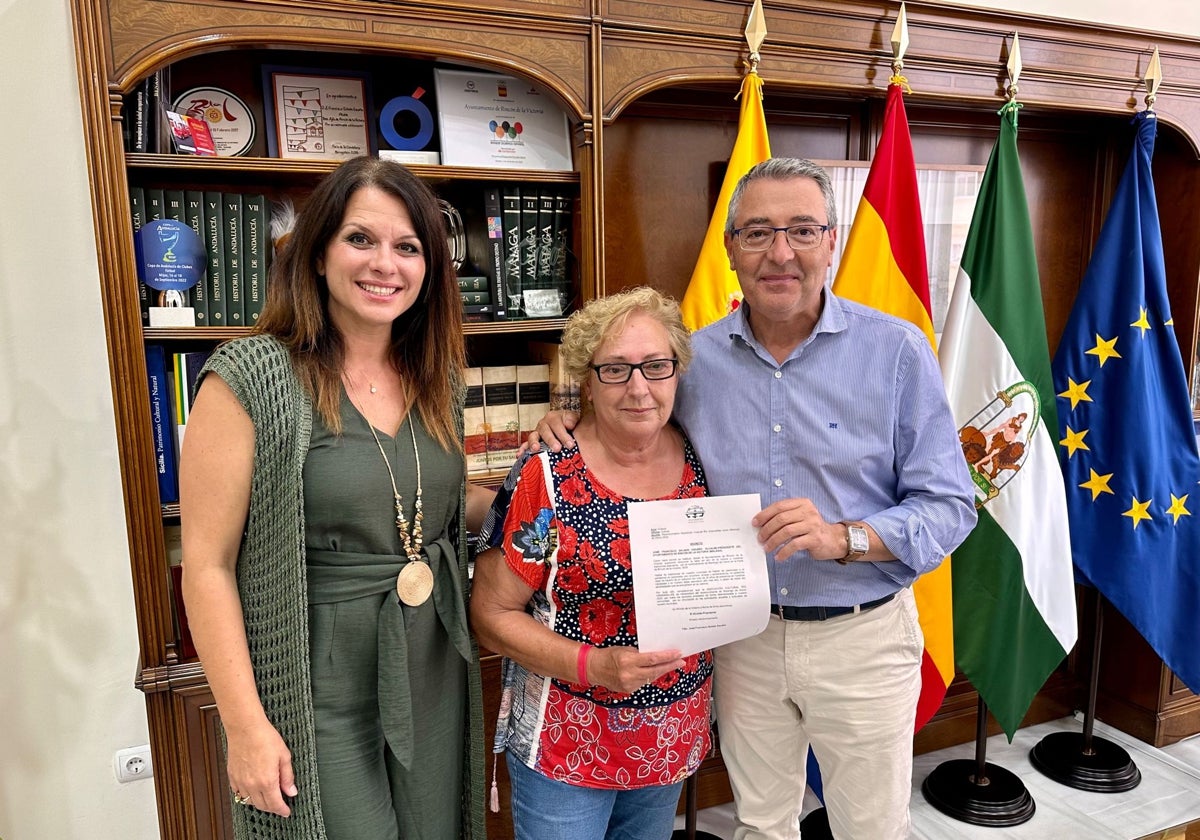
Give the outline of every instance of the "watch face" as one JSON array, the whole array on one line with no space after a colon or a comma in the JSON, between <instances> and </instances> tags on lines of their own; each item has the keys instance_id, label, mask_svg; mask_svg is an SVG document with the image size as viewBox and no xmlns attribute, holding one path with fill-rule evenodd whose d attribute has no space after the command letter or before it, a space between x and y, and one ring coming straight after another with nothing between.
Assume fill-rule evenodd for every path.
<instances>
[{"instance_id":1,"label":"watch face","mask_svg":"<svg viewBox=\"0 0 1200 840\"><path fill-rule=\"evenodd\" d=\"M850 549L851 554L865 554L869 549L869 539L865 528L858 526L848 526Z\"/></svg>"}]
</instances>

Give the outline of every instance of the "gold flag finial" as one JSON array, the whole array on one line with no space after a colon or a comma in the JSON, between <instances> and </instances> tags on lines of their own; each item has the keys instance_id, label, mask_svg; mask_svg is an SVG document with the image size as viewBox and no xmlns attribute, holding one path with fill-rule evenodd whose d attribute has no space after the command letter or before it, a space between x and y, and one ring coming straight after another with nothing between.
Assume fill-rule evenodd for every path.
<instances>
[{"instance_id":1,"label":"gold flag finial","mask_svg":"<svg viewBox=\"0 0 1200 840\"><path fill-rule=\"evenodd\" d=\"M893 55L892 69L895 74L899 75L903 67L903 56L907 49L909 42L905 3L901 3L899 14L890 39Z\"/></svg>"},{"instance_id":2,"label":"gold flag finial","mask_svg":"<svg viewBox=\"0 0 1200 840\"><path fill-rule=\"evenodd\" d=\"M1019 34L1014 31L1012 46L1009 52L1007 67L1009 78L1009 83L1006 91L1008 100L1015 100L1018 90L1018 81L1022 70L1022 66L1020 54Z\"/></svg>"},{"instance_id":3,"label":"gold flag finial","mask_svg":"<svg viewBox=\"0 0 1200 840\"><path fill-rule=\"evenodd\" d=\"M744 34L750 50L750 72L756 72L760 57L759 51L767 33L761 0L754 0L747 22Z\"/></svg>"},{"instance_id":4,"label":"gold flag finial","mask_svg":"<svg viewBox=\"0 0 1200 840\"><path fill-rule=\"evenodd\" d=\"M1148 111L1153 111L1153 105L1156 99L1157 90L1162 80L1162 75L1159 51L1157 45L1154 50L1144 78L1147 91L1145 101Z\"/></svg>"}]
</instances>

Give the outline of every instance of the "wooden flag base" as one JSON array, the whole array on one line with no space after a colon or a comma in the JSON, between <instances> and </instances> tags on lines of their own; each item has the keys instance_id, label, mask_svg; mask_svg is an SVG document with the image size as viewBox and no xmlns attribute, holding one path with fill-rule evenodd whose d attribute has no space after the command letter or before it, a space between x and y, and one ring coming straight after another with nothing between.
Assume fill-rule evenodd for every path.
<instances>
[{"instance_id":1,"label":"wooden flag base","mask_svg":"<svg viewBox=\"0 0 1200 840\"><path fill-rule=\"evenodd\" d=\"M1030 751L1030 759L1036 769L1051 779L1069 787L1092 792L1115 793L1127 791L1137 786L1141 780L1140 772L1127 751L1110 740L1093 736L1103 622L1103 600L1098 590L1094 594L1094 624L1093 647L1087 706L1081 733L1063 732L1047 735Z\"/></svg>"},{"instance_id":2,"label":"wooden flag base","mask_svg":"<svg viewBox=\"0 0 1200 840\"><path fill-rule=\"evenodd\" d=\"M1061 732L1047 735L1030 751L1030 759L1036 769L1053 780L1069 787L1092 792L1116 793L1127 791L1137 786L1141 780L1140 772L1127 751L1107 739L1093 737L1088 751L1084 733Z\"/></svg>"},{"instance_id":3,"label":"wooden flag base","mask_svg":"<svg viewBox=\"0 0 1200 840\"><path fill-rule=\"evenodd\" d=\"M944 762L934 769L922 784L922 792L926 800L938 810L959 821L981 826L1012 826L1024 823L1033 816L1036 806L1020 778L1008 770L993 764L985 763L985 773L981 778L978 774L978 763L970 758Z\"/></svg>"},{"instance_id":4,"label":"wooden flag base","mask_svg":"<svg viewBox=\"0 0 1200 840\"><path fill-rule=\"evenodd\" d=\"M957 820L975 825L1003 827L1022 824L1033 816L1036 806L1020 778L1010 771L986 761L987 721L987 706L980 695L977 711L976 756L974 760L963 759L947 761L939 765L927 776L922 785L922 792L926 800L938 810Z\"/></svg>"}]
</instances>

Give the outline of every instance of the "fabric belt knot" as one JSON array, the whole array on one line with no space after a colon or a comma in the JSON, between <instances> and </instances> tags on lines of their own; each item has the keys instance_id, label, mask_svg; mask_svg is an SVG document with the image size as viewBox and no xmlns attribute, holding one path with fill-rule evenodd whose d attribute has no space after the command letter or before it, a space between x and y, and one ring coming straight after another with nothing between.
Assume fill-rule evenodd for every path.
<instances>
[{"instance_id":1,"label":"fabric belt knot","mask_svg":"<svg viewBox=\"0 0 1200 840\"><path fill-rule=\"evenodd\" d=\"M883 605L894 599L896 593L891 593L878 599L853 606L838 606L834 607L816 606L786 606L771 603L771 613L786 621L821 621L845 615L861 613Z\"/></svg>"}]
</instances>

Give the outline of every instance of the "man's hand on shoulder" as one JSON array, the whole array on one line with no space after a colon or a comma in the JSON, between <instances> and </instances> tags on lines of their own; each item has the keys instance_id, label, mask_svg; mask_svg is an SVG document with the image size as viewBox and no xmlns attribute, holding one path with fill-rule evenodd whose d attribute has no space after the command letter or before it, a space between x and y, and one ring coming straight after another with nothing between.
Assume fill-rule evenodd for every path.
<instances>
[{"instance_id":1,"label":"man's hand on shoulder","mask_svg":"<svg viewBox=\"0 0 1200 840\"><path fill-rule=\"evenodd\" d=\"M824 520L811 500L804 498L792 498L776 502L760 511L752 520L752 524L759 529L758 538L767 554L777 550L776 561L787 560L798 551L807 550L815 560L839 560L847 555L846 527L839 523L829 523Z\"/></svg>"},{"instance_id":2,"label":"man's hand on shoulder","mask_svg":"<svg viewBox=\"0 0 1200 840\"><path fill-rule=\"evenodd\" d=\"M538 423L535 430L529 434L525 445L531 452L538 452L543 441L552 452L557 452L565 447L570 448L575 446L575 441L570 432L578 423L580 414L570 411L557 410L548 412Z\"/></svg>"}]
</instances>

